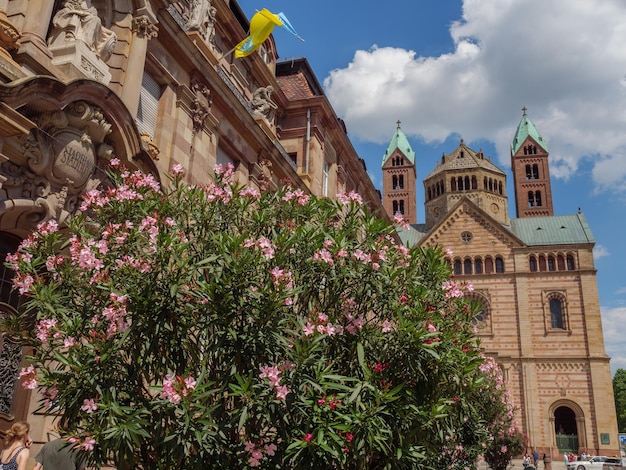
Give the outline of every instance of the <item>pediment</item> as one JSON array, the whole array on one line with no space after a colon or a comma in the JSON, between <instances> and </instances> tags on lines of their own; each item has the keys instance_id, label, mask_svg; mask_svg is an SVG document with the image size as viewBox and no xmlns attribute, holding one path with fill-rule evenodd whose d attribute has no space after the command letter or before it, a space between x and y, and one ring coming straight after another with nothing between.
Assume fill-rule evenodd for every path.
<instances>
[{"instance_id":1,"label":"pediment","mask_svg":"<svg viewBox=\"0 0 626 470\"><path fill-rule=\"evenodd\" d=\"M517 237L505 226L501 224L469 199L464 198L459 201L439 223L433 227L418 244L422 246L439 246L460 249L464 252L469 250L477 253L487 251L494 253L498 252L503 253L525 246L524 242ZM463 240L461 234L471 234L471 241Z\"/></svg>"}]
</instances>

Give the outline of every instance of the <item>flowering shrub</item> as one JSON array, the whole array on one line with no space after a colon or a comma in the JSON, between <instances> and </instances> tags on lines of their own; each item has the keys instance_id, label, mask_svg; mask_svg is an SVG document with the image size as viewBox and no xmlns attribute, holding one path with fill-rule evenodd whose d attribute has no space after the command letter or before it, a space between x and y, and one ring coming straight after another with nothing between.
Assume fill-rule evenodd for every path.
<instances>
[{"instance_id":1,"label":"flowering shrub","mask_svg":"<svg viewBox=\"0 0 626 470\"><path fill-rule=\"evenodd\" d=\"M88 452L93 465L112 461L119 468L167 469L244 468L411 468L474 468L476 459L495 442L494 424L507 421L509 409L498 409L486 421L483 406L487 388L499 400L504 393L479 351L472 329L472 313L462 298L469 286L454 281L440 249L407 248L398 243L393 226L368 214L357 193L340 194L336 200L320 199L290 188L263 195L232 183L232 167L217 167L215 182L198 187L185 184L181 167L174 167L169 186L162 191L150 176L118 168L111 174L116 183L109 189L90 191L77 214L61 231L53 221L45 222L7 261L16 270L15 287L30 299L24 317L34 349L30 367L21 372L23 385L42 392L41 412L62 415L72 443Z\"/></svg>"}]
</instances>

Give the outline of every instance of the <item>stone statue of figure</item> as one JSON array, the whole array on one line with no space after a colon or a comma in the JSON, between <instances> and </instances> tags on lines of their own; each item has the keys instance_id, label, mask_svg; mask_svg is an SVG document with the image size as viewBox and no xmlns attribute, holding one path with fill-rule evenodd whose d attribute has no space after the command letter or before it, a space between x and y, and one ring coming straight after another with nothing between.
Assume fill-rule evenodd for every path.
<instances>
[{"instance_id":1,"label":"stone statue of figure","mask_svg":"<svg viewBox=\"0 0 626 470\"><path fill-rule=\"evenodd\" d=\"M111 55L117 40L116 34L103 25L96 8L92 6L91 0L66 0L63 7L55 15L53 19L53 32L48 44L57 44L60 42L70 43L68 42L80 41L87 45L102 61L107 61Z\"/></svg>"},{"instance_id":2,"label":"stone statue of figure","mask_svg":"<svg viewBox=\"0 0 626 470\"><path fill-rule=\"evenodd\" d=\"M258 115L263 116L269 121L273 120L274 111L277 107L277 105L271 101L270 97L274 90L272 86L265 87L258 87L254 93L251 103L253 112Z\"/></svg>"},{"instance_id":3,"label":"stone statue of figure","mask_svg":"<svg viewBox=\"0 0 626 470\"><path fill-rule=\"evenodd\" d=\"M192 0L191 3L188 20L185 27L186 31L199 31L207 43L214 43L215 30L216 8L211 5L211 0Z\"/></svg>"}]
</instances>

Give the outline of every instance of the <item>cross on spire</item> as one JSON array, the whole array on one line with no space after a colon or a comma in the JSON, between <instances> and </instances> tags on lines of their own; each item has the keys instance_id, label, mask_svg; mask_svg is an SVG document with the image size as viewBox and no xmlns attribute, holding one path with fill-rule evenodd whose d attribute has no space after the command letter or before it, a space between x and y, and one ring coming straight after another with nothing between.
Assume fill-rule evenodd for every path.
<instances>
[{"instance_id":1,"label":"cross on spire","mask_svg":"<svg viewBox=\"0 0 626 470\"><path fill-rule=\"evenodd\" d=\"M525 105L522 109L523 113L523 116L526 116L527 107L526 109Z\"/></svg>"},{"instance_id":2,"label":"cross on spire","mask_svg":"<svg viewBox=\"0 0 626 470\"><path fill-rule=\"evenodd\" d=\"M397 122L397 128L400 129L400 126L401 122L399 119Z\"/></svg>"}]
</instances>

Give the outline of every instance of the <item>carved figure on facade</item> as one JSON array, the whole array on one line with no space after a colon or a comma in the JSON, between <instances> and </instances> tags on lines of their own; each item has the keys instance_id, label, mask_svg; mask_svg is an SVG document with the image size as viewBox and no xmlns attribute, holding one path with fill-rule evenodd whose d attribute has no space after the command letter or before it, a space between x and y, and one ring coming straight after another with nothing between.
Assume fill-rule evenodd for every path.
<instances>
[{"instance_id":1,"label":"carved figure on facade","mask_svg":"<svg viewBox=\"0 0 626 470\"><path fill-rule=\"evenodd\" d=\"M273 121L274 116L277 106L271 99L271 95L274 90L272 86L268 86L266 87L261 87L257 88L253 95L251 106L254 114L264 117L269 121Z\"/></svg>"},{"instance_id":2,"label":"carved figure on facade","mask_svg":"<svg viewBox=\"0 0 626 470\"><path fill-rule=\"evenodd\" d=\"M115 33L103 25L96 8L92 6L91 0L66 0L63 6L55 15L52 20L53 28L52 34L49 40L49 46L79 41L83 43L103 61L107 61L110 57L116 44L117 38Z\"/></svg>"},{"instance_id":3,"label":"carved figure on facade","mask_svg":"<svg viewBox=\"0 0 626 470\"><path fill-rule=\"evenodd\" d=\"M211 91L203 84L197 81L192 84L191 88L195 96L194 100L191 106L191 116L193 120L193 126L195 133L199 132L203 129L204 123L211 110L212 100Z\"/></svg>"},{"instance_id":4,"label":"carved figure on facade","mask_svg":"<svg viewBox=\"0 0 626 470\"><path fill-rule=\"evenodd\" d=\"M147 15L141 15L143 16L134 17L132 21L132 27L134 32L136 32L137 36L141 38L152 39L158 37L158 27L150 21Z\"/></svg>"},{"instance_id":5,"label":"carved figure on facade","mask_svg":"<svg viewBox=\"0 0 626 470\"><path fill-rule=\"evenodd\" d=\"M211 0L192 0L190 6L188 19L184 29L187 31L198 31L207 43L214 44L216 15L217 11L216 8L211 5Z\"/></svg>"}]
</instances>

